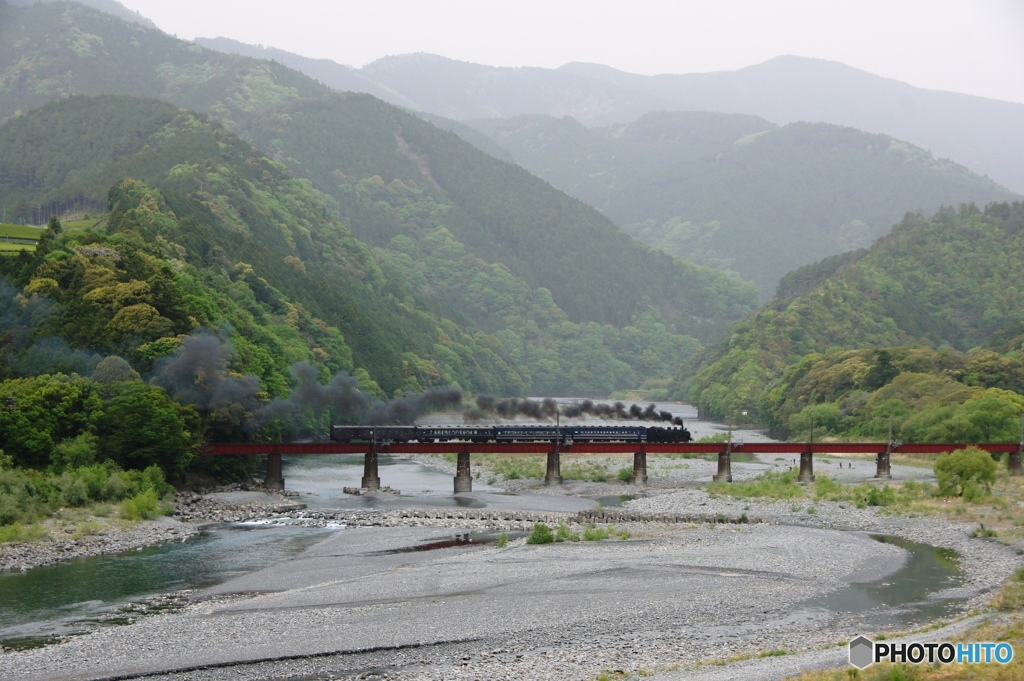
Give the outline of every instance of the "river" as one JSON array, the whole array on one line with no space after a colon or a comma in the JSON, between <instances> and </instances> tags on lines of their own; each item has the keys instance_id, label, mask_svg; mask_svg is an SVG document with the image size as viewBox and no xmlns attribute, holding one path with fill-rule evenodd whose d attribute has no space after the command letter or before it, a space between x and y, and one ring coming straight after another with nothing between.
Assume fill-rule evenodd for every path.
<instances>
[{"instance_id":1,"label":"river","mask_svg":"<svg viewBox=\"0 0 1024 681\"><path fill-rule=\"evenodd\" d=\"M0 573L0 644L10 647L29 647L138 617L143 609L153 610L151 599L161 594L209 587L298 554L339 528L325 529L249 524L213 525L189 541L152 547L124 554L72 560L62 564L40 567L24 573ZM371 508L375 506L413 505L418 507L465 506L469 498L452 494L452 477L408 458L381 456L379 462L382 484L401 490L402 496L386 500L342 494L344 486L358 486L362 472L363 456L287 456L283 465L287 487L311 508ZM904 605L909 615L892 617L905 624L926 616L944 616L952 606L946 600L928 607L927 592L957 584L962 578L954 556L930 546L903 544L913 557L904 568L876 584L855 584L811 606L834 610L849 610L857 603ZM725 431L724 424L697 420L693 407L667 403L657 405L683 417L696 439ZM736 440L769 439L760 431L739 429L733 433ZM500 491L475 479L474 492ZM629 498L611 496L600 499L606 506ZM442 422L451 415L431 417L430 422Z\"/></svg>"}]
</instances>

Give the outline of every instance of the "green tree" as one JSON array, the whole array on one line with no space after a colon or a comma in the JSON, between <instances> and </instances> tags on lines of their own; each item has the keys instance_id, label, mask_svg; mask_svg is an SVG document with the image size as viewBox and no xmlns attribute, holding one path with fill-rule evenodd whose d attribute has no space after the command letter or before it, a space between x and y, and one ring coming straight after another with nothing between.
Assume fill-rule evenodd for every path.
<instances>
[{"instance_id":1,"label":"green tree","mask_svg":"<svg viewBox=\"0 0 1024 681\"><path fill-rule=\"evenodd\" d=\"M97 421L97 428L102 452L124 468L144 469L155 463L172 476L180 475L194 458L198 442L199 417L194 408L176 403L161 389L137 381L112 385L112 398L105 406L102 418Z\"/></svg>"},{"instance_id":2,"label":"green tree","mask_svg":"<svg viewBox=\"0 0 1024 681\"><path fill-rule=\"evenodd\" d=\"M940 455L935 463L934 468L939 484L939 490L941 494L963 497L968 501L976 499L989 492L991 486L996 480L997 465L989 453L974 447L967 448Z\"/></svg>"}]
</instances>

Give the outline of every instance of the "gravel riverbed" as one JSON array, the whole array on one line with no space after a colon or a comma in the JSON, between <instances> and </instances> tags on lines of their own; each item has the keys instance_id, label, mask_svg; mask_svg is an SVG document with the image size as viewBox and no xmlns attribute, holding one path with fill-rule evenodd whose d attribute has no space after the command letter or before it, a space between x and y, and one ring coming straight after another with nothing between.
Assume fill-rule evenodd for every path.
<instances>
[{"instance_id":1,"label":"gravel riverbed","mask_svg":"<svg viewBox=\"0 0 1024 681\"><path fill-rule=\"evenodd\" d=\"M875 612L829 612L812 601L856 583L880 579L900 569L909 557L904 548L871 540L866 533L889 534L958 551L966 579L956 592L941 595L963 598L960 611L981 605L1023 559L998 542L969 537L972 528L937 518L909 518L822 502L790 501L773 503L716 498L684 485L710 476L711 461L667 461L648 489L580 482L517 496L471 494L487 508L346 511L283 509L265 513L261 522L302 523L340 528L299 556L195 594L193 602L177 612L143 618L129 626L106 628L41 649L0 653L0 679L284 679L372 678L401 679L594 679L603 671L644 672L658 679L780 678L804 668L844 662L846 649L837 647L859 633L873 634ZM484 529L523 530L537 519L580 525L593 519L630 532L627 540L528 545L521 537L504 546L449 541L457 534ZM595 519L594 502L574 495L620 494L630 490L643 495ZM741 661L720 667L700 664L777 650L788 651L784 657ZM733 464L736 476L753 476L779 462ZM745 513L751 523L719 522L736 520Z\"/></svg>"}]
</instances>

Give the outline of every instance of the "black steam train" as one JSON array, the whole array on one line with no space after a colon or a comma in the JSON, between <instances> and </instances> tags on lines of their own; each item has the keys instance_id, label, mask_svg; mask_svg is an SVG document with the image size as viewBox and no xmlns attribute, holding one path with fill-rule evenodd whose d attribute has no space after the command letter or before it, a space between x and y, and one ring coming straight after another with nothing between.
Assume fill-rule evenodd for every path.
<instances>
[{"instance_id":1,"label":"black steam train","mask_svg":"<svg viewBox=\"0 0 1024 681\"><path fill-rule=\"evenodd\" d=\"M690 432L683 426L660 427L628 426L551 426L547 425L470 427L460 426L340 426L336 425L331 427L331 440L342 443L373 442L383 444L412 442L431 443L456 441L477 443L496 442L556 442L567 446L576 443L617 442L687 443L692 440Z\"/></svg>"}]
</instances>

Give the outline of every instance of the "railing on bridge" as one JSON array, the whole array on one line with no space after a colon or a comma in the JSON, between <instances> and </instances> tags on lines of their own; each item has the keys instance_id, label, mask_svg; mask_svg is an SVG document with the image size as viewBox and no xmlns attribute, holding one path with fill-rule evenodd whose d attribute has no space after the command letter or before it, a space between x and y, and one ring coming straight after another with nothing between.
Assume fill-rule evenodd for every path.
<instances>
[{"instance_id":1,"label":"railing on bridge","mask_svg":"<svg viewBox=\"0 0 1024 681\"><path fill-rule=\"evenodd\" d=\"M722 443L644 443L609 442L566 444L556 442L480 443L463 442L419 443L341 443L331 442L263 443L218 443L209 445L204 452L210 455L267 455L265 485L271 489L284 489L281 455L340 454L364 454L363 488L380 489L377 460L378 454L458 454L454 492L472 492L470 454L547 454L546 485L561 485L560 460L561 454L591 454L634 453L632 484L647 483L647 454L713 454L718 456L718 472L714 477L715 481L732 482L731 459L733 453L772 454L800 454L800 470L798 478L801 482L813 482L813 454L874 454L876 458L876 479L891 479L890 455L894 452L913 454L938 454L973 446L993 454L1008 453L1008 469L1011 475L1021 475L1021 457L1024 443L900 443L896 442L846 443L728 442Z\"/></svg>"}]
</instances>

